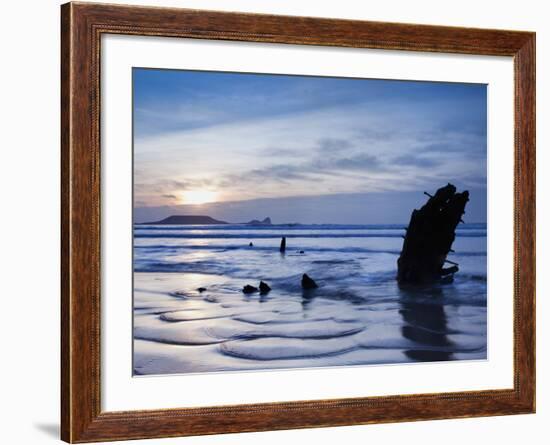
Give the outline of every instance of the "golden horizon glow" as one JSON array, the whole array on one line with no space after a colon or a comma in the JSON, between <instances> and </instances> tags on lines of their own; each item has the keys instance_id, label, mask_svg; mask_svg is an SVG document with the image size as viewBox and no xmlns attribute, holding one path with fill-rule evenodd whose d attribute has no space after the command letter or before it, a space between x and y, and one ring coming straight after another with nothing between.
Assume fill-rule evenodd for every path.
<instances>
[{"instance_id":1,"label":"golden horizon glow","mask_svg":"<svg viewBox=\"0 0 550 445\"><path fill-rule=\"evenodd\" d=\"M207 190L189 190L182 192L180 200L182 204L194 205L198 205L215 202L218 196L218 192Z\"/></svg>"}]
</instances>

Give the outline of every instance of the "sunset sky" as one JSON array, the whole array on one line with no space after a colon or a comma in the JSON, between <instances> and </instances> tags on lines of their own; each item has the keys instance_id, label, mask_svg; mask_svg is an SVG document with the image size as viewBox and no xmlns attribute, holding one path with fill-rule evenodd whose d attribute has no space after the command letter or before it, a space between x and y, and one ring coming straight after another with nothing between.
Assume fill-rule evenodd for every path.
<instances>
[{"instance_id":1,"label":"sunset sky","mask_svg":"<svg viewBox=\"0 0 550 445\"><path fill-rule=\"evenodd\" d=\"M157 220L173 214L201 214L233 222L271 217L273 222L334 223L402 223L408 221L411 210L425 201L424 190L431 192L449 182L471 191L472 199L466 211L466 222L486 222L486 85L204 72L191 71L139 69L133 69L134 88L134 206L135 222Z\"/></svg>"}]
</instances>

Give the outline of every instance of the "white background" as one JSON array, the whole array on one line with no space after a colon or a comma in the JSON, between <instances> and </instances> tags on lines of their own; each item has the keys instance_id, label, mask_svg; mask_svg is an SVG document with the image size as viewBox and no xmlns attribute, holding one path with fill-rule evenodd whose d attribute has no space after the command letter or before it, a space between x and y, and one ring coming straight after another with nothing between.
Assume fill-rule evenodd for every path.
<instances>
[{"instance_id":1,"label":"white background","mask_svg":"<svg viewBox=\"0 0 550 445\"><path fill-rule=\"evenodd\" d=\"M3 303L0 327L2 331L1 391L2 442L38 444L55 441L57 437L59 404L59 81L59 1L50 0L29 0L25 2L7 2L2 11L2 66L0 70L1 154L0 189L2 193L2 218L0 252ZM133 0L133 3L298 15L322 16L404 22L532 30L537 32L537 66L538 164L540 173L538 184L538 329L538 406L536 415L365 426L147 441L153 443L208 444L306 442L386 443L457 444L486 441L503 444L527 441L534 444L546 443L550 409L548 398L550 385L549 347L550 323L544 322L550 311L550 305L545 297L549 293L550 283L544 276L550 250L549 235L541 229L549 211L548 199L542 200L542 190L550 188L550 181L543 171L548 162L549 129L543 124L550 119L550 89L544 79L549 77L550 50L549 15L540 1L465 1L459 2L411 1L362 2L343 0L329 2L298 0L246 0L146 1Z\"/></svg>"},{"instance_id":2,"label":"white background","mask_svg":"<svg viewBox=\"0 0 550 445\"><path fill-rule=\"evenodd\" d=\"M102 409L109 411L207 406L213 405L320 399L509 388L513 387L513 298L513 257L509 253L513 251L513 109L513 66L511 58L332 48L314 48L303 46L230 42L110 35L103 38L101 83L102 89L101 141L102 157L102 223ZM472 82L488 84L488 190L503 194L507 198L489 200L488 212L488 360L421 363L393 366L356 366L260 372L204 373L183 376L131 377L132 287L132 238L131 214L132 210L131 81L131 66L295 74Z\"/></svg>"}]
</instances>

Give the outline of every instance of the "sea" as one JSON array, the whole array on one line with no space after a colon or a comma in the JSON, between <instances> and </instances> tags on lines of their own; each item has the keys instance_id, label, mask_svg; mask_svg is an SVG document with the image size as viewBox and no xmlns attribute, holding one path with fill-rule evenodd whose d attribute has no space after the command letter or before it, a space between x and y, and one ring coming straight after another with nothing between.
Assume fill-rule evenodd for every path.
<instances>
[{"instance_id":1,"label":"sea","mask_svg":"<svg viewBox=\"0 0 550 445\"><path fill-rule=\"evenodd\" d=\"M358 366L458 360L484 360L487 356L487 224L460 224L449 260L460 264L453 283L401 288L396 281L397 262L403 242L406 224L370 225L253 225L241 224L213 225L136 225L134 229L134 350L133 365L134 375L154 375L342 366ZM244 294L244 285L258 286L261 280L271 287L271 292ZM303 290L300 283L303 274L310 276L318 285L317 289ZM280 253L279 247L283 235L286 239L286 253Z\"/></svg>"}]
</instances>

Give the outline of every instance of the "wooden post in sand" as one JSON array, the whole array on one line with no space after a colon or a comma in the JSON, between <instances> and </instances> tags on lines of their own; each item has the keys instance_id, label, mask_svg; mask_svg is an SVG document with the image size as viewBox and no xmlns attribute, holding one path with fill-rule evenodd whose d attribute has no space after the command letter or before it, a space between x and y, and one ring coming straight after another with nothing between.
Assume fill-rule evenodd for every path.
<instances>
[{"instance_id":1,"label":"wooden post in sand","mask_svg":"<svg viewBox=\"0 0 550 445\"><path fill-rule=\"evenodd\" d=\"M429 198L425 205L419 210L413 210L398 262L398 273L397 277L399 284L418 284L438 282L444 277L458 272L458 264L448 261L454 266L447 268L443 267L447 255L450 251L455 238L455 231L457 226L462 220L466 205L469 200L469 192L456 193L456 186L450 184L439 189L433 196L425 192Z\"/></svg>"},{"instance_id":2,"label":"wooden post in sand","mask_svg":"<svg viewBox=\"0 0 550 445\"><path fill-rule=\"evenodd\" d=\"M281 240L280 247L280 253L285 253L286 249L286 237L283 236Z\"/></svg>"}]
</instances>

